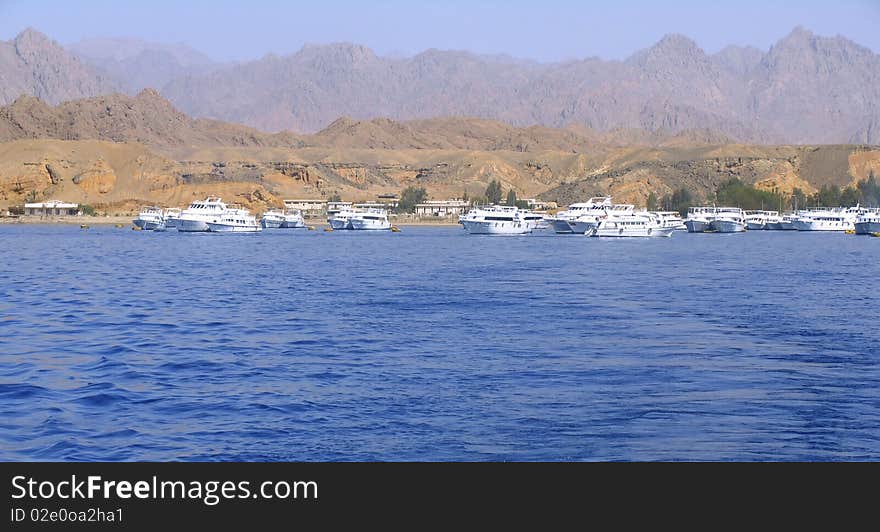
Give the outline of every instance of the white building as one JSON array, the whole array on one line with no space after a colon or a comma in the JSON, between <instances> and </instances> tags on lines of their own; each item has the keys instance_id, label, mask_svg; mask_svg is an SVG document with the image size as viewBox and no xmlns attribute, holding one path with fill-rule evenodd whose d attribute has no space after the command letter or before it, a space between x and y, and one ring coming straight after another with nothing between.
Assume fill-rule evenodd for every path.
<instances>
[{"instance_id":1,"label":"white building","mask_svg":"<svg viewBox=\"0 0 880 532\"><path fill-rule=\"evenodd\" d=\"M415 207L415 214L419 216L430 216L441 217L456 216L467 212L469 206L468 202L457 199L451 200L432 200L417 204Z\"/></svg>"},{"instance_id":2,"label":"white building","mask_svg":"<svg viewBox=\"0 0 880 532\"><path fill-rule=\"evenodd\" d=\"M342 210L351 209L352 207L352 202L337 201L335 202L327 202L327 213L332 214L336 213Z\"/></svg>"},{"instance_id":3,"label":"white building","mask_svg":"<svg viewBox=\"0 0 880 532\"><path fill-rule=\"evenodd\" d=\"M536 210L543 210L554 209L558 207L557 202L547 202L540 200L532 198L524 199L527 202L529 209Z\"/></svg>"},{"instance_id":4,"label":"white building","mask_svg":"<svg viewBox=\"0 0 880 532\"><path fill-rule=\"evenodd\" d=\"M77 215L79 212L79 204L73 203L67 203L56 200L39 203L26 203L24 209L25 215L37 216Z\"/></svg>"},{"instance_id":5,"label":"white building","mask_svg":"<svg viewBox=\"0 0 880 532\"><path fill-rule=\"evenodd\" d=\"M377 202L366 202L364 203L358 203L353 205L353 208L358 209L366 210L367 209L387 209L389 204Z\"/></svg>"},{"instance_id":6,"label":"white building","mask_svg":"<svg viewBox=\"0 0 880 532\"><path fill-rule=\"evenodd\" d=\"M284 201L285 210L301 210L304 214L313 213L319 213L324 211L327 205L327 204L324 200L314 199L289 199Z\"/></svg>"}]
</instances>

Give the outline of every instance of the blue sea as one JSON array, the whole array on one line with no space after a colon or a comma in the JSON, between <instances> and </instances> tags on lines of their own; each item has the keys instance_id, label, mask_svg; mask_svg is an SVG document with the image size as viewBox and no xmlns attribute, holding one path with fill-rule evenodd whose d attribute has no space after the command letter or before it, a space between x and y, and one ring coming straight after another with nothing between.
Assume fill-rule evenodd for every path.
<instances>
[{"instance_id":1,"label":"blue sea","mask_svg":"<svg viewBox=\"0 0 880 532\"><path fill-rule=\"evenodd\" d=\"M405 227L400 234L276 230L257 235L150 233L105 226L0 225L0 460L367 461L880 460L880 239L840 234L757 232L725 235L676 233L671 239L603 239L545 234L511 237L469 236L460 227Z\"/></svg>"}]
</instances>

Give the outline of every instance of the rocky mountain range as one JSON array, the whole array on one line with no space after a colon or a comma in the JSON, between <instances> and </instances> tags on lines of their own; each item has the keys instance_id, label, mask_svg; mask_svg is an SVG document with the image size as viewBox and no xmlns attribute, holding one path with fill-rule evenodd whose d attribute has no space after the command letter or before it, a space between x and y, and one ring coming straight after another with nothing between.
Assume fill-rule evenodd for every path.
<instances>
[{"instance_id":1,"label":"rocky mountain range","mask_svg":"<svg viewBox=\"0 0 880 532\"><path fill-rule=\"evenodd\" d=\"M840 143L880 144L880 55L843 37L822 37L798 27L768 50L732 46L710 55L685 36L672 35L620 62L591 58L548 65L456 51L429 50L409 58L379 57L366 47L350 44L308 46L289 56L268 55L258 60L221 65L184 46L112 41L87 41L65 49L32 29L0 46L0 104L13 102L20 94L35 95L50 103L120 90L133 94L148 86L155 89L188 115L244 124L266 131L290 130L305 133L320 131L344 115L360 122L382 117L397 121L452 117L469 117L496 120L516 127L540 126L638 138L697 135L697 140L727 139L741 142L801 144Z\"/></svg>"}]
</instances>

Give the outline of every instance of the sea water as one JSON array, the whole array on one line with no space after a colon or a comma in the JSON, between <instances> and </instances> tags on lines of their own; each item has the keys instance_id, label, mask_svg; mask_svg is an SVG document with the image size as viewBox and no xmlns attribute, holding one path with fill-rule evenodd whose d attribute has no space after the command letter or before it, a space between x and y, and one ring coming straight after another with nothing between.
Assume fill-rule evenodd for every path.
<instances>
[{"instance_id":1,"label":"sea water","mask_svg":"<svg viewBox=\"0 0 880 532\"><path fill-rule=\"evenodd\" d=\"M513 237L473 236L456 227L405 227L401 233L272 230L253 235L154 233L100 226L0 225L0 460L158 460L337 461L390 460L877 460L880 450L880 239L828 233L750 232L743 234L676 234L670 239L602 239L546 234Z\"/></svg>"}]
</instances>

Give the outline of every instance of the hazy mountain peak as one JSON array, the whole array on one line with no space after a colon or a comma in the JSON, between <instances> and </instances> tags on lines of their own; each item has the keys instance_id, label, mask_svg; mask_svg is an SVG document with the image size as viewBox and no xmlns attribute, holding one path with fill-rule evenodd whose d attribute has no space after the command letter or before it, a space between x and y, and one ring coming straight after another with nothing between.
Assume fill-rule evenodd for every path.
<instances>
[{"instance_id":1,"label":"hazy mountain peak","mask_svg":"<svg viewBox=\"0 0 880 532\"><path fill-rule=\"evenodd\" d=\"M33 46L48 45L61 46L46 35L32 27L28 27L17 35L14 40L15 46Z\"/></svg>"},{"instance_id":2,"label":"hazy mountain peak","mask_svg":"<svg viewBox=\"0 0 880 532\"><path fill-rule=\"evenodd\" d=\"M668 34L652 46L635 53L626 62L630 64L645 67L657 66L670 67L670 63L676 64L689 63L705 59L706 54L691 38L678 34Z\"/></svg>"},{"instance_id":3,"label":"hazy mountain peak","mask_svg":"<svg viewBox=\"0 0 880 532\"><path fill-rule=\"evenodd\" d=\"M326 60L338 61L349 64L355 64L375 61L377 57L371 48L366 46L345 42L336 42L338 43L320 44L305 44L297 55L307 57L319 57Z\"/></svg>"},{"instance_id":4,"label":"hazy mountain peak","mask_svg":"<svg viewBox=\"0 0 880 532\"><path fill-rule=\"evenodd\" d=\"M161 53L169 55L182 66L208 65L213 63L212 59L203 53L182 42L170 43L149 42L139 39L123 37L86 38L67 47L76 54L99 64L108 61L120 61L133 60L140 55Z\"/></svg>"}]
</instances>

